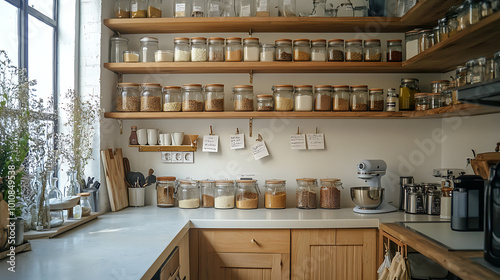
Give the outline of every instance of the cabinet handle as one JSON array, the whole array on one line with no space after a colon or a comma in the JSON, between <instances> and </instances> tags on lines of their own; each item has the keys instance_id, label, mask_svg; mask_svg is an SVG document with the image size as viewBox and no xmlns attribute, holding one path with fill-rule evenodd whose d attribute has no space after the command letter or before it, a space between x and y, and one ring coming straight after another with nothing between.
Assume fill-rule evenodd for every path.
<instances>
[{"instance_id":1,"label":"cabinet handle","mask_svg":"<svg viewBox=\"0 0 500 280\"><path fill-rule=\"evenodd\" d=\"M251 239L251 242L259 246L261 245L254 239Z\"/></svg>"}]
</instances>

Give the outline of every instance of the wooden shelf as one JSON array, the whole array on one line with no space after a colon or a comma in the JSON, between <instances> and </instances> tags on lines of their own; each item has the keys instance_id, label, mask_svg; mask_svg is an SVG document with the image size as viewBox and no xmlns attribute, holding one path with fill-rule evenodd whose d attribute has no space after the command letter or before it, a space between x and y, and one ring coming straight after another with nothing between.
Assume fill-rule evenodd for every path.
<instances>
[{"instance_id":1,"label":"wooden shelf","mask_svg":"<svg viewBox=\"0 0 500 280\"><path fill-rule=\"evenodd\" d=\"M425 0L419 0L417 4L402 17L401 20L406 26L421 27L425 26L428 27L432 27L437 25L437 21L445 16L450 7L462 4L463 0L449 0L445 1ZM404 32L409 30L401 30Z\"/></svg>"},{"instance_id":2,"label":"wooden shelf","mask_svg":"<svg viewBox=\"0 0 500 280\"><path fill-rule=\"evenodd\" d=\"M463 102L482 105L496 106L500 106L500 78L498 78L490 81L486 81L457 88L457 96L458 100Z\"/></svg>"},{"instance_id":3,"label":"wooden shelf","mask_svg":"<svg viewBox=\"0 0 500 280\"><path fill-rule=\"evenodd\" d=\"M63 233L68 231L74 228L84 224L95 219L100 215L96 212L92 212L91 215L83 217L80 219L69 219L64 222L61 226L53 228L47 231L38 231L32 230L24 233L24 239L29 240L43 238L52 238Z\"/></svg>"},{"instance_id":4,"label":"wooden shelf","mask_svg":"<svg viewBox=\"0 0 500 280\"><path fill-rule=\"evenodd\" d=\"M138 148L139 152L196 152L197 150L197 146L186 145L178 146L164 146L156 145L152 146L146 145L129 145L129 147L131 147Z\"/></svg>"}]
</instances>

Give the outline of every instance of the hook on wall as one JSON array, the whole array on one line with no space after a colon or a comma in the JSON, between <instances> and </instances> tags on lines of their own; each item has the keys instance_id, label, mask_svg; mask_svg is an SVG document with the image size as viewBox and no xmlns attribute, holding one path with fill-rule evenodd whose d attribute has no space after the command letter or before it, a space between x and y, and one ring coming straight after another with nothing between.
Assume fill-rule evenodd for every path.
<instances>
[{"instance_id":1,"label":"hook on wall","mask_svg":"<svg viewBox=\"0 0 500 280\"><path fill-rule=\"evenodd\" d=\"M263 141L263 139L261 135L262 134L258 134L258 138L257 136L256 141Z\"/></svg>"},{"instance_id":2,"label":"hook on wall","mask_svg":"<svg viewBox=\"0 0 500 280\"><path fill-rule=\"evenodd\" d=\"M236 130L236 135L240 134L239 131L238 127Z\"/></svg>"},{"instance_id":3,"label":"hook on wall","mask_svg":"<svg viewBox=\"0 0 500 280\"><path fill-rule=\"evenodd\" d=\"M318 126L317 128L316 126L315 134L318 134L319 132Z\"/></svg>"},{"instance_id":4,"label":"hook on wall","mask_svg":"<svg viewBox=\"0 0 500 280\"><path fill-rule=\"evenodd\" d=\"M253 122L253 118L250 118L249 121L249 136L252 137Z\"/></svg>"},{"instance_id":5,"label":"hook on wall","mask_svg":"<svg viewBox=\"0 0 500 280\"><path fill-rule=\"evenodd\" d=\"M297 130L297 135L301 134L300 133L300 127L298 127Z\"/></svg>"},{"instance_id":6,"label":"hook on wall","mask_svg":"<svg viewBox=\"0 0 500 280\"><path fill-rule=\"evenodd\" d=\"M210 125L210 134L208 135L213 135L213 132L212 125Z\"/></svg>"}]
</instances>

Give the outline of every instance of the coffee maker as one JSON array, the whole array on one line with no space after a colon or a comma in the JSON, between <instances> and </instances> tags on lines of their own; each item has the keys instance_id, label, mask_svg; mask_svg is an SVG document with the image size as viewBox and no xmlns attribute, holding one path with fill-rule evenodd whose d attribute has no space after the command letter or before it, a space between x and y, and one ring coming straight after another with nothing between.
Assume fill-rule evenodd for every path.
<instances>
[{"instance_id":1,"label":"coffee maker","mask_svg":"<svg viewBox=\"0 0 500 280\"><path fill-rule=\"evenodd\" d=\"M484 195L485 181L481 176L475 175L462 175L453 180L454 188L452 194L451 225L451 229L457 231L483 231L484 227Z\"/></svg>"}]
</instances>

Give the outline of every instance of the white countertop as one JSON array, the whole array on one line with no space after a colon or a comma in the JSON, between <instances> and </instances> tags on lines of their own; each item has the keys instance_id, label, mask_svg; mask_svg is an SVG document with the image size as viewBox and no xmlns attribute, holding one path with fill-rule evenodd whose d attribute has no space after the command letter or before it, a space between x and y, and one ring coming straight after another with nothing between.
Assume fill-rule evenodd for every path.
<instances>
[{"instance_id":1,"label":"white countertop","mask_svg":"<svg viewBox=\"0 0 500 280\"><path fill-rule=\"evenodd\" d=\"M152 206L136 208L127 208L121 211L102 215L97 219L71 231L51 239L31 240L32 251L16 255L16 273L6 270L9 266L6 258L0 261L0 280L19 279L49 279L53 280L64 279L81 280L96 279L140 279L155 262L159 263L163 260L157 260L163 251L170 252L191 227L202 228L377 228L379 224L402 221L439 221L439 216L419 215L411 215L400 212L381 214L356 214L349 208L334 210L304 210L293 208L277 210L263 209L249 210L227 209L200 209L159 208Z\"/></svg>"}]
</instances>

